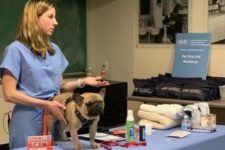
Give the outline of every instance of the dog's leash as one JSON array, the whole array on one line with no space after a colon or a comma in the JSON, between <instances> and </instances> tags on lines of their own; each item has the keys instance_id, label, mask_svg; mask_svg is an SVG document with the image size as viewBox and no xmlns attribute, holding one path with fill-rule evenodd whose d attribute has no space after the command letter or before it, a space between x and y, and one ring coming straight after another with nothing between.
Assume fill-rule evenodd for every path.
<instances>
[{"instance_id":1,"label":"dog's leash","mask_svg":"<svg viewBox=\"0 0 225 150\"><path fill-rule=\"evenodd\" d=\"M48 133L48 127L47 129L48 121L48 112L47 108L44 108L43 118L43 122L42 135L47 135ZM50 101L54 100L52 99L58 94L54 94L54 96L50 98L47 99Z\"/></svg>"},{"instance_id":2,"label":"dog's leash","mask_svg":"<svg viewBox=\"0 0 225 150\"><path fill-rule=\"evenodd\" d=\"M107 150L112 150L112 146L118 146L126 148L140 146L147 146L147 145L146 141L140 142L134 142L136 141L132 142L127 142L123 143L115 141L104 141L100 143L100 146Z\"/></svg>"},{"instance_id":3,"label":"dog's leash","mask_svg":"<svg viewBox=\"0 0 225 150\"><path fill-rule=\"evenodd\" d=\"M48 111L45 107L44 111L43 120L43 124L42 135L47 135L47 119Z\"/></svg>"}]
</instances>

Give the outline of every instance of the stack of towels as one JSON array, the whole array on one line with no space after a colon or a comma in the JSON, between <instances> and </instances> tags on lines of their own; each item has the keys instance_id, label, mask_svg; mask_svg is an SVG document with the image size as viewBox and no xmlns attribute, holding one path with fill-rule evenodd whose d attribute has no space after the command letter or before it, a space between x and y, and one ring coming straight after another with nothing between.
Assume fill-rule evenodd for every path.
<instances>
[{"instance_id":1,"label":"stack of towels","mask_svg":"<svg viewBox=\"0 0 225 150\"><path fill-rule=\"evenodd\" d=\"M183 106L182 106L178 104L161 104L156 106L154 105L146 104L142 104L141 106L140 104L140 109L139 109L137 114L140 119L139 124L140 125L148 124L152 124L152 127L156 129L166 129L178 126L179 124L180 126L183 116Z\"/></svg>"}]
</instances>

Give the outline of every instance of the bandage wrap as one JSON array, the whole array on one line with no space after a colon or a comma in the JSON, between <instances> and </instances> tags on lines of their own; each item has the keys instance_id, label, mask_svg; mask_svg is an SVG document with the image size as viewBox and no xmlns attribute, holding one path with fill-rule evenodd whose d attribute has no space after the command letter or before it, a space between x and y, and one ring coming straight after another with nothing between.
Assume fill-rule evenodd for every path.
<instances>
[{"instance_id":1,"label":"bandage wrap","mask_svg":"<svg viewBox=\"0 0 225 150\"><path fill-rule=\"evenodd\" d=\"M77 86L77 88L83 88L85 85L83 79L79 78L76 82Z\"/></svg>"}]
</instances>

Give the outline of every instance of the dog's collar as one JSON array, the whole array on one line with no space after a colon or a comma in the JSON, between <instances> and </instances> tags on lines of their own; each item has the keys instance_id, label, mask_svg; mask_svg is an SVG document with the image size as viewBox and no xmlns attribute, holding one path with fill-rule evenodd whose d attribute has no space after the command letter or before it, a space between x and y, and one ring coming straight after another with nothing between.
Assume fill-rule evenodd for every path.
<instances>
[{"instance_id":1,"label":"dog's collar","mask_svg":"<svg viewBox=\"0 0 225 150\"><path fill-rule=\"evenodd\" d=\"M70 96L70 97L66 99L65 104L66 107L67 105L67 104L73 100L72 96Z\"/></svg>"},{"instance_id":2,"label":"dog's collar","mask_svg":"<svg viewBox=\"0 0 225 150\"><path fill-rule=\"evenodd\" d=\"M81 121L82 125L88 125L88 126L92 124L93 123L95 119L86 119L80 112L76 105L75 104L76 109L75 110L75 114L79 119ZM65 103L65 106L67 106L67 104L73 100L72 96L68 98L67 99Z\"/></svg>"},{"instance_id":3,"label":"dog's collar","mask_svg":"<svg viewBox=\"0 0 225 150\"><path fill-rule=\"evenodd\" d=\"M89 126L93 123L95 119L91 119L89 120L84 117L83 116L78 109L75 109L75 114L79 119L80 120L82 125L86 125Z\"/></svg>"}]
</instances>

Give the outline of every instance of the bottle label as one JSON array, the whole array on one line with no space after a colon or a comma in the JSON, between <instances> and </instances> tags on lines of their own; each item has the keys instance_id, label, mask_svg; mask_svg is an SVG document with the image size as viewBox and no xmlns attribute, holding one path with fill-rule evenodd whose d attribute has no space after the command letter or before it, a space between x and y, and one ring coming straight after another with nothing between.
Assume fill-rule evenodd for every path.
<instances>
[{"instance_id":1,"label":"bottle label","mask_svg":"<svg viewBox=\"0 0 225 150\"><path fill-rule=\"evenodd\" d=\"M146 126L140 125L139 128L139 140L141 141L145 141L146 140L145 127Z\"/></svg>"},{"instance_id":2,"label":"bottle label","mask_svg":"<svg viewBox=\"0 0 225 150\"><path fill-rule=\"evenodd\" d=\"M133 137L134 135L134 129L132 128L130 128L130 137Z\"/></svg>"},{"instance_id":3,"label":"bottle label","mask_svg":"<svg viewBox=\"0 0 225 150\"><path fill-rule=\"evenodd\" d=\"M134 141L135 139L134 123L133 121L127 121L126 126L126 137L128 142Z\"/></svg>"}]
</instances>

